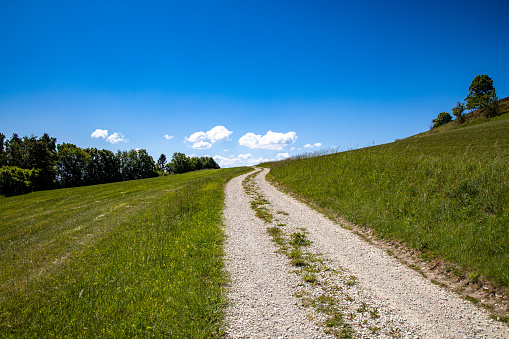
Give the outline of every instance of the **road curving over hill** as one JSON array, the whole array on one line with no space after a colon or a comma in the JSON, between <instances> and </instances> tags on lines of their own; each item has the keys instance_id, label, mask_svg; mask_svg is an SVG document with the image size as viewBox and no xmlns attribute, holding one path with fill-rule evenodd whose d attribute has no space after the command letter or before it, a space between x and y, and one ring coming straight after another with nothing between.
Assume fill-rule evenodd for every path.
<instances>
[{"instance_id":1,"label":"road curving over hill","mask_svg":"<svg viewBox=\"0 0 509 339\"><path fill-rule=\"evenodd\" d=\"M247 174L234 178L227 184L224 215L226 239L225 246L225 266L230 275L230 282L227 287L226 335L231 338L331 338L338 337L471 338L509 338L509 329L505 324L492 320L487 312L453 293L433 284L380 249L369 244L347 229L343 228L304 204L277 190L264 179L269 169L256 171L256 176ZM298 249L307 262L295 264L296 238L306 239ZM263 220L256 216L255 206L270 216ZM280 233L279 241L272 236ZM278 232L266 232L269 228Z\"/></svg>"}]
</instances>

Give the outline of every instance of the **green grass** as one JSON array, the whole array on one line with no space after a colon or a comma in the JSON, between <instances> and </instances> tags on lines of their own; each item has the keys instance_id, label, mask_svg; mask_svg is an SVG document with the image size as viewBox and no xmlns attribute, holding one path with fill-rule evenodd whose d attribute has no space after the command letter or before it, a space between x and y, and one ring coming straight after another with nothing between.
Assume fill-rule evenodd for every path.
<instances>
[{"instance_id":1,"label":"green grass","mask_svg":"<svg viewBox=\"0 0 509 339\"><path fill-rule=\"evenodd\" d=\"M225 281L222 258L222 213L225 183L234 176L247 172L247 168L212 170L118 183L31 193L27 195L6 198L0 196L0 331L0 337L44 337L140 337L207 338L221 335L223 298L222 287Z\"/></svg>"},{"instance_id":2,"label":"green grass","mask_svg":"<svg viewBox=\"0 0 509 339\"><path fill-rule=\"evenodd\" d=\"M279 183L332 216L340 215L351 221L372 228L382 237L403 242L430 255L439 256L458 264L464 269L481 274L497 284L509 287L509 113L480 123L426 133L385 145L318 157L269 163L264 166L272 167L268 178Z\"/></svg>"}]
</instances>

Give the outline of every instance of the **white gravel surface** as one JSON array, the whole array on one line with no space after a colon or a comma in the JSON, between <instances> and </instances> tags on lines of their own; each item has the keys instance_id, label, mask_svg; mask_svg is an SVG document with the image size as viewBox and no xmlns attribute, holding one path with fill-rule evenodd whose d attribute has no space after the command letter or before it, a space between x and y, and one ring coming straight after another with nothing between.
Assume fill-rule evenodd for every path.
<instances>
[{"instance_id":1,"label":"white gravel surface","mask_svg":"<svg viewBox=\"0 0 509 339\"><path fill-rule=\"evenodd\" d=\"M226 312L226 333L229 338L326 338L335 336L326 333L325 316L312 308L303 306L304 298L297 298L295 294L314 297L333 292L347 323L354 329L353 337L458 338L509 338L509 327L491 319L487 313L453 293L436 286L416 272L400 263L380 249L369 244L350 231L341 227L306 205L282 193L266 182L265 177L268 170L264 169L254 178L259 191L271 204L266 206L271 211L275 219L269 224L256 217L250 203L251 199L241 185L247 174L234 178L227 184L224 215L227 239L225 245L225 265L231 279L227 290L229 302ZM324 259L324 264L331 270L326 273L317 273L317 284L305 283L300 275L294 273L295 267L291 266L286 256L275 252L278 248L271 240L266 228L280 224L283 230L288 234L304 228L307 238L313 242L308 251ZM347 284L348 277L355 277L355 284Z\"/></svg>"}]
</instances>

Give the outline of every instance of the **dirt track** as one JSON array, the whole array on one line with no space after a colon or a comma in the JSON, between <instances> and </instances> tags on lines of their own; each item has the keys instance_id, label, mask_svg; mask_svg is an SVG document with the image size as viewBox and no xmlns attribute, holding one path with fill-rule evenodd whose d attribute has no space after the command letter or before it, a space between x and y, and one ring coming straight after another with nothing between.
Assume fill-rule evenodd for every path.
<instances>
[{"instance_id":1,"label":"dirt track","mask_svg":"<svg viewBox=\"0 0 509 339\"><path fill-rule=\"evenodd\" d=\"M227 240L225 246L226 269L231 274L231 283L228 289L229 304L226 317L227 324L226 331L229 337L269 338L294 338L333 337L342 333L358 337L469 338L509 338L509 327L491 319L487 313L453 293L434 285L413 270L403 265L380 249L370 245L351 232L343 228L301 203L277 190L266 182L265 177L268 170L264 169L253 179L258 196L269 202L263 206L270 210L274 218L269 224L257 217L251 206L253 195L248 195L242 183L247 174L233 179L227 184L224 215ZM311 258L317 258L312 280L305 282L303 270L298 271L284 254L275 252L279 249L267 232L267 227L278 227L286 236L302 231L312 243L306 250Z\"/></svg>"}]
</instances>

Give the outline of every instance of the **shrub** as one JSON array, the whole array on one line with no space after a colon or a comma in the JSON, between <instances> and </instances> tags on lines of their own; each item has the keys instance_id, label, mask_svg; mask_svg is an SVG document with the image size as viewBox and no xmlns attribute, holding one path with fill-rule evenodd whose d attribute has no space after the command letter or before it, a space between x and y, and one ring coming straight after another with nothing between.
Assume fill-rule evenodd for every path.
<instances>
[{"instance_id":1,"label":"shrub","mask_svg":"<svg viewBox=\"0 0 509 339\"><path fill-rule=\"evenodd\" d=\"M432 120L433 124L433 128L443 125L451 121L452 120L452 116L449 113L445 112L441 112L437 117L437 118Z\"/></svg>"},{"instance_id":2,"label":"shrub","mask_svg":"<svg viewBox=\"0 0 509 339\"><path fill-rule=\"evenodd\" d=\"M18 167L12 166L5 166L0 168L0 193L8 196L22 194L31 192L36 189L35 184L38 180L40 172L40 169L22 169Z\"/></svg>"}]
</instances>

